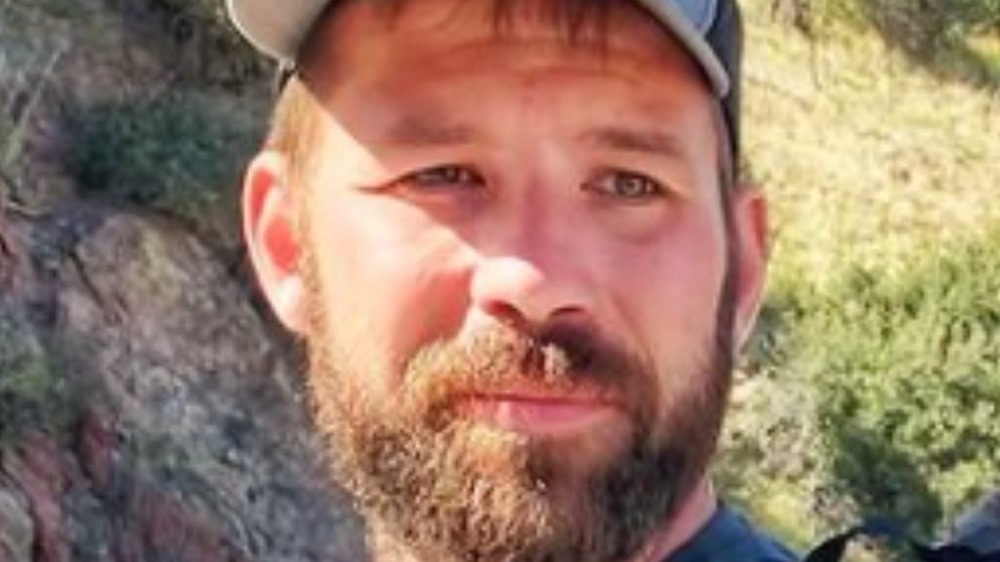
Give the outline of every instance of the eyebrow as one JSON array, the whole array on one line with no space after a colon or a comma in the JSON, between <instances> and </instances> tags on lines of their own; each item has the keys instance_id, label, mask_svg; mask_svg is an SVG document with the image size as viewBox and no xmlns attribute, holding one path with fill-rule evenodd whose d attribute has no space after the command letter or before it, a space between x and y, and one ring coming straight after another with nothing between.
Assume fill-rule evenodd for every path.
<instances>
[{"instance_id":1,"label":"eyebrow","mask_svg":"<svg viewBox=\"0 0 1000 562\"><path fill-rule=\"evenodd\" d=\"M405 115L389 127L384 136L385 141L393 145L408 147L427 148L444 147L472 143L480 137L473 128L466 125L450 123L445 119L432 113ZM635 129L617 126L606 126L588 130L578 137L582 142L595 148L599 148L657 156L675 157L682 152L681 144L676 136L656 131Z\"/></svg>"},{"instance_id":2,"label":"eyebrow","mask_svg":"<svg viewBox=\"0 0 1000 562\"><path fill-rule=\"evenodd\" d=\"M451 123L432 114L408 115L398 120L390 126L385 135L385 139L389 144L411 147L437 147L471 143L477 136L473 129L467 126Z\"/></svg>"},{"instance_id":3,"label":"eyebrow","mask_svg":"<svg viewBox=\"0 0 1000 562\"><path fill-rule=\"evenodd\" d=\"M681 144L676 136L648 130L639 130L621 127L609 126L590 130L581 135L583 142L593 147L658 156L667 156L674 157L683 152Z\"/></svg>"}]
</instances>

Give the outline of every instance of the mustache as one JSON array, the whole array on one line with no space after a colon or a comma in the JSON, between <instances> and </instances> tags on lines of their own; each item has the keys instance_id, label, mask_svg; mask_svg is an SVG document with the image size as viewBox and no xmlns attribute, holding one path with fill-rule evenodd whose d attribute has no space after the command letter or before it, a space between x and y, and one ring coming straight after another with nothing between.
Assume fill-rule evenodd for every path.
<instances>
[{"instance_id":1,"label":"mustache","mask_svg":"<svg viewBox=\"0 0 1000 562\"><path fill-rule=\"evenodd\" d=\"M651 370L640 356L600 335L596 330L571 324L551 324L530 332L507 327L488 328L463 339L436 342L422 348L407 365L405 372L412 399L425 409L444 407L460 396L508 389L519 383L529 384L534 388L556 392L567 391L583 386L624 399L634 394L648 392L653 379ZM649 394L631 397L648 399Z\"/></svg>"}]
</instances>

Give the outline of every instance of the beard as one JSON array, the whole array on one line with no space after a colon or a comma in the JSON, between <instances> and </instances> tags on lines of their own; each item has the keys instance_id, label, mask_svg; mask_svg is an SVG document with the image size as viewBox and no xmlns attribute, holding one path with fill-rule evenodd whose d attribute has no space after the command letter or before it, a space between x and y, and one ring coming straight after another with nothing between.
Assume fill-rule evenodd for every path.
<instances>
[{"instance_id":1,"label":"beard","mask_svg":"<svg viewBox=\"0 0 1000 562\"><path fill-rule=\"evenodd\" d=\"M374 536L423 560L502 562L608 562L630 558L666 522L703 478L715 448L729 394L732 367L733 271L728 272L719 298L714 333L706 334L701 349L693 349L657 376L650 363L590 329L564 324L541 326L529 333L501 326L458 341L440 341L424 346L406 364L399 388L389 397L374 393L365 385L365 360L343 346L337 321L315 305L308 335L311 392L317 424L329 442L335 480L350 492ZM462 415L461 398L498 392L520 383L555 392L594 387L624 405L629 430L595 445L595 435L559 439L524 435L490 426ZM314 268L307 267L307 283L313 305L324 302Z\"/></svg>"}]
</instances>

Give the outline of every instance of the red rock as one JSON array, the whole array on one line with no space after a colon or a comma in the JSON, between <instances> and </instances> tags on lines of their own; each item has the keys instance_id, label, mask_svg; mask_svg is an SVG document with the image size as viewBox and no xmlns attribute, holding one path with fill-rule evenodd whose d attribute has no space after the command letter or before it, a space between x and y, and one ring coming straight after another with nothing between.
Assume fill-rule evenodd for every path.
<instances>
[{"instance_id":1,"label":"red rock","mask_svg":"<svg viewBox=\"0 0 1000 562\"><path fill-rule=\"evenodd\" d=\"M68 548L63 523L63 515L60 501L64 490L66 481L58 445L51 437L36 435L27 439L15 449L15 453L7 464L7 471L16 485L22 490L29 502L29 512L35 529L34 546L34 562L62 562L68 560Z\"/></svg>"},{"instance_id":2,"label":"red rock","mask_svg":"<svg viewBox=\"0 0 1000 562\"><path fill-rule=\"evenodd\" d=\"M111 484L118 441L110 414L97 407L89 407L80 420L77 436L77 449L76 453L83 472L90 481L95 492L100 495L106 492Z\"/></svg>"}]
</instances>

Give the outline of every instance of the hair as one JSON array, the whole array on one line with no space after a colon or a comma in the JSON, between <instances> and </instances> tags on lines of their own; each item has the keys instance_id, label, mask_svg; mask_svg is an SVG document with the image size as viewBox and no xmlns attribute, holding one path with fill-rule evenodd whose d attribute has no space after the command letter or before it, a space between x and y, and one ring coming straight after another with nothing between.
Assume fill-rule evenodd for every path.
<instances>
[{"instance_id":1,"label":"hair","mask_svg":"<svg viewBox=\"0 0 1000 562\"><path fill-rule=\"evenodd\" d=\"M279 84L280 92L273 111L270 129L266 141L266 147L284 153L288 159L291 185L298 185L305 181L311 164L310 158L315 152L312 148L319 138L316 118L323 110L308 82L307 72L311 65L317 64L322 56L323 31L329 28L338 11L351 2L366 1L380 4L390 22L399 14L407 0L331 0L308 34L300 50L297 67L283 69ZM601 47L606 43L609 15L618 0L546 0L533 15L561 31L566 41L571 44L583 40ZM723 194L731 192L738 187L738 166L729 143L728 127L721 105L715 103L712 110L719 140L720 184ZM491 0L493 25L496 33L503 34L513 27L517 9L525 0Z\"/></svg>"},{"instance_id":2,"label":"hair","mask_svg":"<svg viewBox=\"0 0 1000 562\"><path fill-rule=\"evenodd\" d=\"M274 107L269 131L265 142L266 148L280 152L287 156L289 180L291 185L298 185L305 179L311 150L318 138L318 129L315 118L321 113L321 106L299 76L292 74L284 83Z\"/></svg>"}]
</instances>

